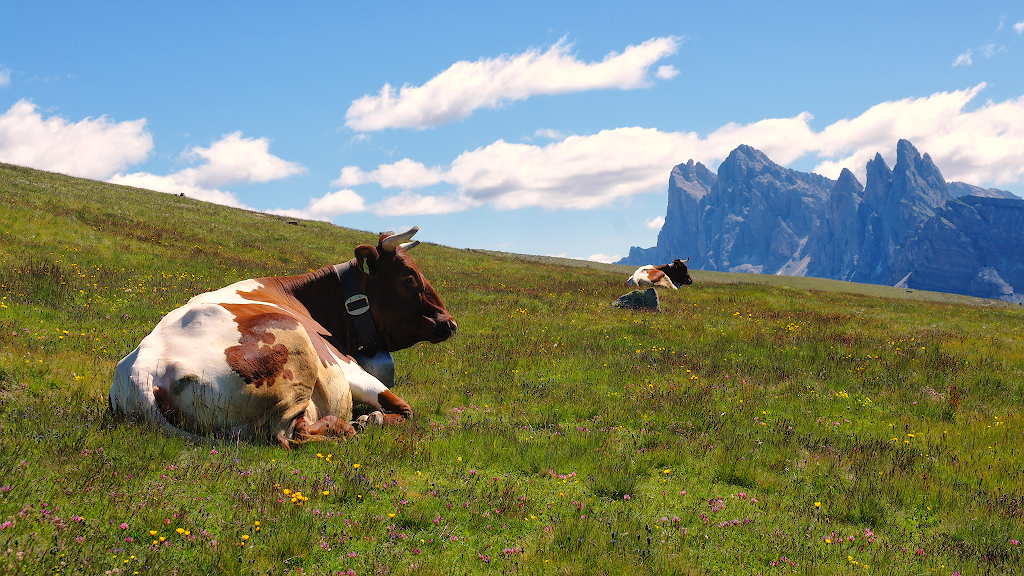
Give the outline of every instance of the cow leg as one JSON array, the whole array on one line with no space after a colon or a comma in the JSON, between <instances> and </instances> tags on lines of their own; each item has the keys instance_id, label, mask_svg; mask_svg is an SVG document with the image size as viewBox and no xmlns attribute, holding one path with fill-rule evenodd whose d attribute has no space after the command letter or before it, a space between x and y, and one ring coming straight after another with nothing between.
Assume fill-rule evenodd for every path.
<instances>
[{"instance_id":1,"label":"cow leg","mask_svg":"<svg viewBox=\"0 0 1024 576\"><path fill-rule=\"evenodd\" d=\"M389 390L383 383L360 367L354 362L343 364L343 369L348 380L353 400L367 404L381 411L385 412L384 423L400 423L412 417L412 411L409 404Z\"/></svg>"}]
</instances>

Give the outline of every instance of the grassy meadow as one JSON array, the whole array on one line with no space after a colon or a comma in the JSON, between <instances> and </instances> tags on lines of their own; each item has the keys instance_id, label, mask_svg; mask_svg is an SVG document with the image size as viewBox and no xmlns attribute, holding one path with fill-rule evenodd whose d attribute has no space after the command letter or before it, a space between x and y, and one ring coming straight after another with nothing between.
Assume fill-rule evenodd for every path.
<instances>
[{"instance_id":1,"label":"grassy meadow","mask_svg":"<svg viewBox=\"0 0 1024 576\"><path fill-rule=\"evenodd\" d=\"M270 444L190 444L142 424L116 421L108 415L106 397L115 364L168 312L196 294L245 278L299 273L349 259L356 244L374 242L375 234L206 204L189 199L0 164L0 574L764 574L1020 574L1024 568L1024 309L981 300L931 301L833 291L810 279L788 278L773 284L740 283L703 272L679 292L661 291L661 313L632 312L609 307L625 290L621 271L423 244L412 253L460 325L456 338L397 352L395 391L413 406L415 420L407 426L367 430L351 440L309 443L289 452Z\"/></svg>"}]
</instances>

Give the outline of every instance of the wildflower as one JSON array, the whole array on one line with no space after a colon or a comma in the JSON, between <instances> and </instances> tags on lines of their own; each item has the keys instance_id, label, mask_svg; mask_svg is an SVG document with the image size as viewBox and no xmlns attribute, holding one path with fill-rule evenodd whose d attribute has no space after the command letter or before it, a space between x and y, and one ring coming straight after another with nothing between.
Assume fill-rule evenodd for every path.
<instances>
[{"instance_id":1,"label":"wildflower","mask_svg":"<svg viewBox=\"0 0 1024 576\"><path fill-rule=\"evenodd\" d=\"M814 504L815 508L820 508L821 504L820 502L815 502Z\"/></svg>"},{"instance_id":2,"label":"wildflower","mask_svg":"<svg viewBox=\"0 0 1024 576\"><path fill-rule=\"evenodd\" d=\"M179 527L179 528L176 529L176 532L180 535L184 534L185 530L184 529Z\"/></svg>"},{"instance_id":3,"label":"wildflower","mask_svg":"<svg viewBox=\"0 0 1024 576\"><path fill-rule=\"evenodd\" d=\"M128 524L126 523L121 523L119 526L120 529L125 530L128 528Z\"/></svg>"},{"instance_id":4,"label":"wildflower","mask_svg":"<svg viewBox=\"0 0 1024 576\"><path fill-rule=\"evenodd\" d=\"M155 536L157 535L157 531L155 530L150 530L149 532L151 536Z\"/></svg>"},{"instance_id":5,"label":"wildflower","mask_svg":"<svg viewBox=\"0 0 1024 576\"><path fill-rule=\"evenodd\" d=\"M353 469L357 469L361 466L360 465L359 463L355 463L354 465L353 463Z\"/></svg>"},{"instance_id":6,"label":"wildflower","mask_svg":"<svg viewBox=\"0 0 1024 576\"><path fill-rule=\"evenodd\" d=\"M322 493L323 496L327 496L331 493L327 490L324 490Z\"/></svg>"},{"instance_id":7,"label":"wildflower","mask_svg":"<svg viewBox=\"0 0 1024 576\"><path fill-rule=\"evenodd\" d=\"M623 500L627 500L627 501L631 499L631 497L629 494L625 494L624 496L623 494Z\"/></svg>"}]
</instances>

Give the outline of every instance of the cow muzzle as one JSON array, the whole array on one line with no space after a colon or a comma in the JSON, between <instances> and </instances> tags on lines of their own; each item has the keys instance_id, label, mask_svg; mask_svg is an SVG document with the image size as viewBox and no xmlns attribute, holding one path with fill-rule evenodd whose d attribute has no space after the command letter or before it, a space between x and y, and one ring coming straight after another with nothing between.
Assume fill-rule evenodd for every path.
<instances>
[{"instance_id":1,"label":"cow muzzle","mask_svg":"<svg viewBox=\"0 0 1024 576\"><path fill-rule=\"evenodd\" d=\"M433 343L438 343L448 339L457 332L457 324L454 319L450 317L435 320L433 333L429 341Z\"/></svg>"}]
</instances>

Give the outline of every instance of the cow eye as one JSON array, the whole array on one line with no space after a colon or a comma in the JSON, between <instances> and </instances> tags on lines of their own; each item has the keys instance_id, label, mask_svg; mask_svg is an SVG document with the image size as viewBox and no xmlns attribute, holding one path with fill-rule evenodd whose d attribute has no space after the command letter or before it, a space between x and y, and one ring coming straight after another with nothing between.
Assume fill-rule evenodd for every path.
<instances>
[{"instance_id":1,"label":"cow eye","mask_svg":"<svg viewBox=\"0 0 1024 576\"><path fill-rule=\"evenodd\" d=\"M404 278L404 282L407 284L411 285L415 285L416 282L414 276L411 276L411 275Z\"/></svg>"}]
</instances>

